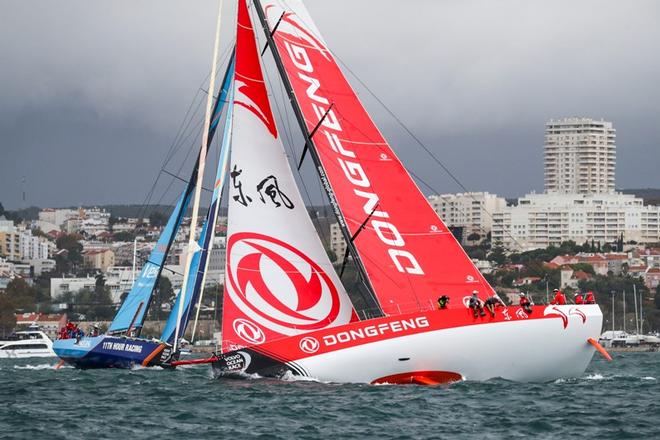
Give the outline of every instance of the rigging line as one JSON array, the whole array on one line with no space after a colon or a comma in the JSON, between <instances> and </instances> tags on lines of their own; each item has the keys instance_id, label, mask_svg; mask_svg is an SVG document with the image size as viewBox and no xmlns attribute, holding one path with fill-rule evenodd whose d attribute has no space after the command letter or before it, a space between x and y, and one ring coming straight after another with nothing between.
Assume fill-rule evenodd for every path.
<instances>
[{"instance_id":1,"label":"rigging line","mask_svg":"<svg viewBox=\"0 0 660 440\"><path fill-rule=\"evenodd\" d=\"M474 200L477 200L459 180L425 145L385 104L364 82L356 73L352 71L348 65L333 51L329 51L348 71L367 91L396 121L433 159L463 190L470 197ZM512 235L507 229L506 234L516 243L520 249L524 249L522 246ZM483 210L492 220L493 218L492 214L485 208ZM306 26L309 29L314 29L311 26L299 17L298 17ZM286 0L282 0L282 3L290 9L293 9L287 4ZM321 38L317 34L316 38ZM434 191L439 195L440 192Z\"/></svg>"},{"instance_id":2,"label":"rigging line","mask_svg":"<svg viewBox=\"0 0 660 440\"><path fill-rule=\"evenodd\" d=\"M200 94L200 91L206 81L210 77L210 72L209 72L199 86L189 105L173 140L167 152L161 165L161 170L166 167L181 147L184 134L188 129L192 121L199 110L203 99L201 99L192 115L190 113L194 105ZM146 206L151 200L160 176L160 170L156 178L143 202L139 212L139 217L145 214ZM223 65L226 59L233 49L233 39L232 43L225 49L220 57Z\"/></svg>"},{"instance_id":3,"label":"rigging line","mask_svg":"<svg viewBox=\"0 0 660 440\"><path fill-rule=\"evenodd\" d=\"M433 187L426 181L418 175L411 171L408 172L417 180L437 195L444 200L444 199L438 190ZM517 246L521 251L524 251L524 246L513 236L509 230L505 230L505 232L508 236ZM480 225L476 227L478 227L480 231L486 235L488 235L488 231ZM457 208L459 211L467 216L468 212L458 207ZM483 208L479 208L486 212L488 211ZM477 200L473 197L470 197L474 200ZM493 219L492 215L490 219Z\"/></svg>"},{"instance_id":4,"label":"rigging line","mask_svg":"<svg viewBox=\"0 0 660 440\"><path fill-rule=\"evenodd\" d=\"M315 226L317 233L322 237L322 243L329 245L324 228L321 226L320 221L316 215L312 218L308 211L308 215ZM300 182L310 207L314 208L310 194L301 172L301 171L299 166L296 170ZM294 142L293 144L292 132L287 130L287 126L283 124L283 130L287 138L291 155L290 157L295 157ZM276 111L280 119L282 120L286 117L288 123L288 113L286 109L286 103L284 103L285 112L286 116L283 115L277 100L272 93L272 95ZM274 91L271 79L267 69L263 69L265 74L266 80L271 91ZM277 83L280 85L279 89L283 95L284 92L282 84ZM290 124L288 129L291 130Z\"/></svg>"},{"instance_id":5,"label":"rigging line","mask_svg":"<svg viewBox=\"0 0 660 440\"><path fill-rule=\"evenodd\" d=\"M279 106L277 106L278 113L283 122L283 130L286 135L291 158L296 157L295 144L293 137L294 132L291 126L291 119L285 96L284 87L282 83L276 81L275 84L280 86L276 88L280 93L280 97L283 104L284 111L282 116ZM312 220L314 222L317 231L325 248L330 249L329 230L326 234L326 228L322 226L319 218L315 216ZM303 187L309 206L314 207L307 185L299 167L296 172ZM314 179L321 194L320 202L323 203L323 192L318 179ZM268 72L266 72L266 77L271 91L277 90L272 85Z\"/></svg>"},{"instance_id":6,"label":"rigging line","mask_svg":"<svg viewBox=\"0 0 660 440\"><path fill-rule=\"evenodd\" d=\"M286 89L289 100L298 123L301 132L306 142L313 145L313 141L309 137L308 127L306 123L301 109L294 95L293 89L289 79L280 54L275 45L274 41L270 41L270 51L272 55L280 77ZM263 8L259 0L253 0L253 4L257 13L264 34L267 39L272 40L270 33L270 28ZM376 300L372 285L361 262L359 254L355 253L356 264L360 270L361 277L363 278L363 284L368 287L371 292L371 296ZM348 240L350 235L346 227L343 215L337 207L335 214L340 225L345 239ZM317 151L313 148L310 153L317 167L320 167L320 158ZM321 168L316 168L320 178L322 178L323 172ZM334 198L329 186L327 190L329 198ZM377 300L374 304L378 304Z\"/></svg>"},{"instance_id":7,"label":"rigging line","mask_svg":"<svg viewBox=\"0 0 660 440\"><path fill-rule=\"evenodd\" d=\"M187 184L189 181L177 175L166 170L163 170L163 174L164 173L178 180ZM206 187L202 186L202 190L209 192L213 192L214 191Z\"/></svg>"},{"instance_id":8,"label":"rigging line","mask_svg":"<svg viewBox=\"0 0 660 440\"><path fill-rule=\"evenodd\" d=\"M476 199L467 188L448 168L437 157L408 127L364 82L356 73L352 71L348 65L340 58L335 55L342 65L367 91L381 106L427 154L428 154L467 195L474 200ZM492 214L485 208L483 210L492 220L493 218ZM512 239L516 239L511 236Z\"/></svg>"}]
</instances>

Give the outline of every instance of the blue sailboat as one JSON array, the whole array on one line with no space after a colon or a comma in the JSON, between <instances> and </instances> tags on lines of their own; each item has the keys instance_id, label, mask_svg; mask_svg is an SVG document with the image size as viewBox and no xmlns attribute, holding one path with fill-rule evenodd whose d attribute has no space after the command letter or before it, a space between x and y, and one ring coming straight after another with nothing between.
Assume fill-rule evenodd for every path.
<instances>
[{"instance_id":1,"label":"blue sailboat","mask_svg":"<svg viewBox=\"0 0 660 440\"><path fill-rule=\"evenodd\" d=\"M208 265L208 255L212 246L222 187L225 178L231 130L232 107L231 102L227 111L220 156L211 204L199 237L197 250L190 261L187 272L195 279L179 292L160 339L139 338L158 280L161 275L168 254L192 198L199 169L199 158L193 169L190 179L148 259L105 334L98 336L87 336L77 339L61 339L53 342L53 350L62 361L79 368L131 368L136 365L149 366L165 366L178 357L178 342L183 336L191 315L203 289L204 275ZM234 70L234 59L233 54L227 68L219 94L210 117L206 148L210 145L219 123L224 106L230 93Z\"/></svg>"}]
</instances>

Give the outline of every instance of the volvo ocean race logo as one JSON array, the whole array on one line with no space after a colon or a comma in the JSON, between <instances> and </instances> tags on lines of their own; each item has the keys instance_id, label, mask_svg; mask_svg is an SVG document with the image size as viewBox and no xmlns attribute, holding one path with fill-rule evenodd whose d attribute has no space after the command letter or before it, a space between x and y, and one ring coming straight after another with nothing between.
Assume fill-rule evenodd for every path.
<instances>
[{"instance_id":1,"label":"volvo ocean race logo","mask_svg":"<svg viewBox=\"0 0 660 440\"><path fill-rule=\"evenodd\" d=\"M243 318L239 318L234 320L233 324L233 328L236 334L240 337L247 342L251 344L260 344L265 342L265 336L262 330L258 326L251 322Z\"/></svg>"},{"instance_id":2,"label":"volvo ocean race logo","mask_svg":"<svg viewBox=\"0 0 660 440\"><path fill-rule=\"evenodd\" d=\"M269 329L287 335L324 328L335 322L340 315L342 308L340 294L329 276L316 262L294 247L278 239L261 234L244 232L233 234L229 239L227 247L227 269L228 292L236 306L247 316Z\"/></svg>"},{"instance_id":3,"label":"volvo ocean race logo","mask_svg":"<svg viewBox=\"0 0 660 440\"><path fill-rule=\"evenodd\" d=\"M313 337L305 337L300 340L299 345L300 349L304 352L310 354L317 352L320 347L319 341Z\"/></svg>"}]
</instances>

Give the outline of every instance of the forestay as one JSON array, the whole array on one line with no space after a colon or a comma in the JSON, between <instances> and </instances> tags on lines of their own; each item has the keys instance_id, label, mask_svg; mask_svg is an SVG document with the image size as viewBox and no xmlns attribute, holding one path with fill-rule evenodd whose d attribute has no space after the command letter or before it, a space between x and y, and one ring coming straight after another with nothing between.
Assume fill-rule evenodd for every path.
<instances>
[{"instance_id":1,"label":"forestay","mask_svg":"<svg viewBox=\"0 0 660 440\"><path fill-rule=\"evenodd\" d=\"M304 118L307 130L311 132L322 121L313 137L321 178L338 212L340 221L352 236L372 213L365 229L356 237L354 244L361 262L385 314L397 314L433 307L438 297L444 294L451 298L450 307L463 307L464 300L476 289L483 299L494 292L473 264L446 226L438 217L373 122L343 74L301 1L296 0L276 1L265 3L264 11L271 30L280 21L274 36L276 47Z\"/></svg>"},{"instance_id":2,"label":"forestay","mask_svg":"<svg viewBox=\"0 0 660 440\"><path fill-rule=\"evenodd\" d=\"M248 346L252 346L283 337L347 323L355 318L352 305L331 264L311 221L296 185L275 124L265 86L253 29L245 0L240 0L238 13L233 133L229 180L227 250L222 331L222 352Z\"/></svg>"}]
</instances>

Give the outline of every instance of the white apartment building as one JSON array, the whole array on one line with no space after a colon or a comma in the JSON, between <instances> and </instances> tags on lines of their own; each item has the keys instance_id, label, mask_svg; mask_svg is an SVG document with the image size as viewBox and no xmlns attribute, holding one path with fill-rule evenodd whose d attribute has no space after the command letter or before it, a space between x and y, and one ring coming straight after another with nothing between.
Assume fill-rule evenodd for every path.
<instances>
[{"instance_id":1,"label":"white apartment building","mask_svg":"<svg viewBox=\"0 0 660 440\"><path fill-rule=\"evenodd\" d=\"M517 206L508 206L494 213L492 236L493 243L498 243L513 251L524 251L560 244L564 241L571 240L580 243L593 240L600 243L613 242L623 235L624 241L634 240L640 243L652 243L660 241L660 206L644 206L643 200L632 195L613 193L615 194L529 194L519 199Z\"/></svg>"},{"instance_id":2,"label":"white apartment building","mask_svg":"<svg viewBox=\"0 0 660 440\"><path fill-rule=\"evenodd\" d=\"M483 237L492 229L493 218L491 214L507 206L504 198L486 192L472 192L468 193L433 195L428 197L429 202L433 208L447 226L454 227L462 227L464 240L472 233L476 233Z\"/></svg>"},{"instance_id":3,"label":"white apartment building","mask_svg":"<svg viewBox=\"0 0 660 440\"><path fill-rule=\"evenodd\" d=\"M594 120L590 118L579 118L575 117L552 120L546 123L544 161L545 193L565 193L590 194L615 193L615 167L616 159L615 130L610 122Z\"/></svg>"},{"instance_id":4,"label":"white apartment building","mask_svg":"<svg viewBox=\"0 0 660 440\"><path fill-rule=\"evenodd\" d=\"M346 252L347 246L343 236L342 230L337 222L330 224L330 247L336 256L338 261L343 261L344 256Z\"/></svg>"},{"instance_id":5,"label":"white apartment building","mask_svg":"<svg viewBox=\"0 0 660 440\"><path fill-rule=\"evenodd\" d=\"M35 260L45 260L52 256L56 249L56 245L43 237L33 236L31 230L22 230L19 234L20 257L22 261Z\"/></svg>"},{"instance_id":6,"label":"white apartment building","mask_svg":"<svg viewBox=\"0 0 660 440\"><path fill-rule=\"evenodd\" d=\"M58 230L62 227L66 221L79 215L78 210L72 209L60 209L46 208L39 211L38 217L39 221L45 222L51 224L57 225Z\"/></svg>"},{"instance_id":7,"label":"white apartment building","mask_svg":"<svg viewBox=\"0 0 660 440\"><path fill-rule=\"evenodd\" d=\"M79 277L50 278L50 295L53 300L68 292L75 293L84 288L94 290L96 283L95 277L89 276L77 278Z\"/></svg>"}]
</instances>

